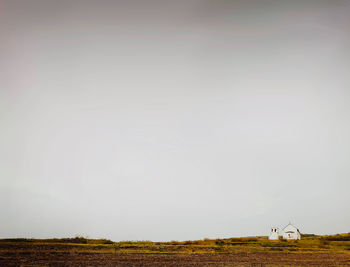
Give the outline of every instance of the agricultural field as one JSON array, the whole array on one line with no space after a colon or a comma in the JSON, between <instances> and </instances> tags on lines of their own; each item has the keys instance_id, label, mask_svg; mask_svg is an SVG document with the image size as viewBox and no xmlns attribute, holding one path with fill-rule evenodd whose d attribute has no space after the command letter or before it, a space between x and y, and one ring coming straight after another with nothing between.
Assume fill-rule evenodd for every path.
<instances>
[{"instance_id":1,"label":"agricultural field","mask_svg":"<svg viewBox=\"0 0 350 267\"><path fill-rule=\"evenodd\" d=\"M270 241L265 237L254 237L219 239L208 239L193 241L185 241L181 242L175 241L167 242L133 241L114 242L104 239L88 239L80 237L57 239L0 239L0 266L350 266L350 233L329 236L302 235L302 240L296 241L286 241L280 240Z\"/></svg>"}]
</instances>

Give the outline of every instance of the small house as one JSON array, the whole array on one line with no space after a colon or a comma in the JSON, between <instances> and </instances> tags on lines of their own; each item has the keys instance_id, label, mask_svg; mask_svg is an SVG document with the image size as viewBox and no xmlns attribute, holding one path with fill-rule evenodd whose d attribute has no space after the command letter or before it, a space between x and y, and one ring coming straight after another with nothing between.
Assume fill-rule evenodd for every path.
<instances>
[{"instance_id":1,"label":"small house","mask_svg":"<svg viewBox=\"0 0 350 267\"><path fill-rule=\"evenodd\" d=\"M279 238L279 228L277 227L272 227L271 230L271 234L270 232L269 239L272 240L278 240Z\"/></svg>"},{"instance_id":2,"label":"small house","mask_svg":"<svg viewBox=\"0 0 350 267\"><path fill-rule=\"evenodd\" d=\"M283 229L283 239L290 240L299 240L301 239L301 235L299 229L294 226L290 223L284 228Z\"/></svg>"},{"instance_id":3,"label":"small house","mask_svg":"<svg viewBox=\"0 0 350 267\"><path fill-rule=\"evenodd\" d=\"M271 230L269 237L269 240L278 240L281 235L283 239L288 240L300 240L301 238L301 234L298 228L297 228L290 223L285 227L284 227L282 231L281 230L280 232L278 227L272 227Z\"/></svg>"}]
</instances>

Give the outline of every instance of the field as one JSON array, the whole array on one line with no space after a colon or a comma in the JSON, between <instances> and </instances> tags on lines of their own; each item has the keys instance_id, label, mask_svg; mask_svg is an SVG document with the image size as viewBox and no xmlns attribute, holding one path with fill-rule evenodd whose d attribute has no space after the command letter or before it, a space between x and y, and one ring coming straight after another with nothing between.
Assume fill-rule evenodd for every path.
<instances>
[{"instance_id":1,"label":"field","mask_svg":"<svg viewBox=\"0 0 350 267\"><path fill-rule=\"evenodd\" d=\"M219 239L209 239L179 242L175 241L168 242L132 241L114 242L104 239L87 239L82 237L58 239L0 239L0 266L350 266L350 233L330 236L303 235L301 241L270 241L265 237L254 237Z\"/></svg>"}]
</instances>

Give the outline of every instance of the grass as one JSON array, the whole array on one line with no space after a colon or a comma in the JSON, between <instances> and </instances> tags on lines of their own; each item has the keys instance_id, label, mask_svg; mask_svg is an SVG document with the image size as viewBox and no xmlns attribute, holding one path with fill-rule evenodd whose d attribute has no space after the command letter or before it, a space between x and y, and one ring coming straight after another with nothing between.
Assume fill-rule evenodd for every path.
<instances>
[{"instance_id":1,"label":"grass","mask_svg":"<svg viewBox=\"0 0 350 267\"><path fill-rule=\"evenodd\" d=\"M350 253L350 233L325 236L320 236L309 234L302 235L302 240L294 241L285 241L277 240L271 241L266 237L248 237L220 239L209 239L190 241L153 242L149 241L126 241L116 242L106 239L89 239L81 237L54 239L26 239L22 238L14 239L0 239L0 251L3 253L10 252L15 249L17 253L30 250L34 251L39 248L58 253L71 253L75 254L94 253L107 253L122 254L126 253L159 254L185 254L238 253L261 252L311 253L325 253L329 252L336 253Z\"/></svg>"}]
</instances>

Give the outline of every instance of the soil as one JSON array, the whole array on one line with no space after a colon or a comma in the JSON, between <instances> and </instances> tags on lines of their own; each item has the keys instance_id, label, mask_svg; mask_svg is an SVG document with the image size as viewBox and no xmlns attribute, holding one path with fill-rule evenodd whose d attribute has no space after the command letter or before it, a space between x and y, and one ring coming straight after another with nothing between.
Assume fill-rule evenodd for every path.
<instances>
[{"instance_id":1,"label":"soil","mask_svg":"<svg viewBox=\"0 0 350 267\"><path fill-rule=\"evenodd\" d=\"M39 248L36 250L11 250L0 252L0 266L98 266L132 266L136 267L141 266L199 266L263 266L350 266L350 254L346 253L295 253L269 252L241 253L192 254L122 254L85 252L57 251L42 250Z\"/></svg>"}]
</instances>

